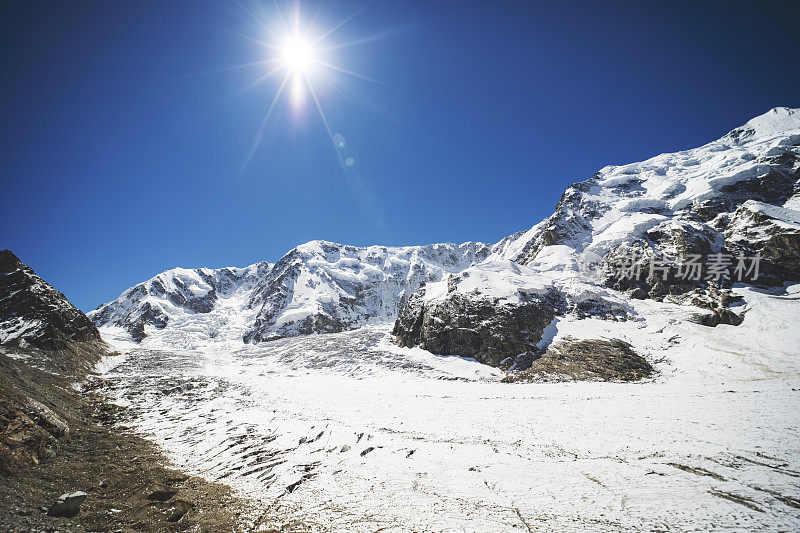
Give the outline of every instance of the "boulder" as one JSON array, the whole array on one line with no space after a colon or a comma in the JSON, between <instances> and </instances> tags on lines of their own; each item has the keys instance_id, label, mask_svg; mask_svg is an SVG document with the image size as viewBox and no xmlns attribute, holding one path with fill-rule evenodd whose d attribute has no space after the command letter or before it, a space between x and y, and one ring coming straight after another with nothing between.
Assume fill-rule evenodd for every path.
<instances>
[{"instance_id":1,"label":"boulder","mask_svg":"<svg viewBox=\"0 0 800 533\"><path fill-rule=\"evenodd\" d=\"M554 381L635 381L651 376L654 370L647 360L635 352L630 344L618 339L603 340L599 339L564 341L550 347L540 356L533 361L528 369L509 373L502 381L509 382Z\"/></svg>"},{"instance_id":2,"label":"boulder","mask_svg":"<svg viewBox=\"0 0 800 533\"><path fill-rule=\"evenodd\" d=\"M47 515L55 517L73 517L77 515L80 510L80 504L87 498L87 493L80 491L62 494L54 504L50 506L47 512Z\"/></svg>"},{"instance_id":3,"label":"boulder","mask_svg":"<svg viewBox=\"0 0 800 533\"><path fill-rule=\"evenodd\" d=\"M399 314L393 332L399 345L408 347L417 346L436 354L469 357L488 365L499 367L511 357L510 365L518 355L536 350L545 329L556 315L563 312L565 305L563 298L555 291L542 294L521 294L520 302L501 301L495 298L453 292L441 299L426 302L424 290L414 293Z\"/></svg>"}]
</instances>

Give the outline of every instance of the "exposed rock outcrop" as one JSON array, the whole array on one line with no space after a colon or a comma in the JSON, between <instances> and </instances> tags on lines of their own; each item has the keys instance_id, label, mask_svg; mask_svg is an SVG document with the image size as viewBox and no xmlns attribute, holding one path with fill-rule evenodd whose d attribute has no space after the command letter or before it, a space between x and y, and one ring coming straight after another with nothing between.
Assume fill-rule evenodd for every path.
<instances>
[{"instance_id":1,"label":"exposed rock outcrop","mask_svg":"<svg viewBox=\"0 0 800 533\"><path fill-rule=\"evenodd\" d=\"M43 406L30 406L27 410L24 405L3 396L0 399L0 474L9 475L31 464L36 464L55 455L55 447L58 440L68 438L69 430L66 422Z\"/></svg>"},{"instance_id":2,"label":"exposed rock outcrop","mask_svg":"<svg viewBox=\"0 0 800 533\"><path fill-rule=\"evenodd\" d=\"M524 294L518 303L501 303L499 299L477 298L459 294L452 294L441 300L426 302L424 290L414 294L398 317L393 332L397 337L400 345L409 347L417 345L433 353L446 355L453 354L469 357L487 365L500 366L505 360L510 367L515 357L536 350L545 329L556 315L564 311L566 302L554 291L543 295L533 294Z\"/></svg>"},{"instance_id":3,"label":"exposed rock outcrop","mask_svg":"<svg viewBox=\"0 0 800 533\"><path fill-rule=\"evenodd\" d=\"M735 211L724 233L726 247L734 253L750 256L759 254L764 258L759 266L761 283L768 285L778 285L786 281L800 281L800 210L783 208L749 199Z\"/></svg>"},{"instance_id":4,"label":"exposed rock outcrop","mask_svg":"<svg viewBox=\"0 0 800 533\"><path fill-rule=\"evenodd\" d=\"M102 341L97 328L83 313L72 305L63 294L56 290L41 278L28 266L24 264L9 250L1 250L0 255L0 344L11 346L30 346L43 349L57 349L80 344L89 347L101 345Z\"/></svg>"},{"instance_id":5,"label":"exposed rock outcrop","mask_svg":"<svg viewBox=\"0 0 800 533\"><path fill-rule=\"evenodd\" d=\"M509 373L503 381L508 382L555 381L635 381L649 377L654 373L654 369L646 359L636 353L631 345L618 339L605 340L591 339L589 340L563 341L549 348L532 362L530 367L524 370Z\"/></svg>"}]
</instances>

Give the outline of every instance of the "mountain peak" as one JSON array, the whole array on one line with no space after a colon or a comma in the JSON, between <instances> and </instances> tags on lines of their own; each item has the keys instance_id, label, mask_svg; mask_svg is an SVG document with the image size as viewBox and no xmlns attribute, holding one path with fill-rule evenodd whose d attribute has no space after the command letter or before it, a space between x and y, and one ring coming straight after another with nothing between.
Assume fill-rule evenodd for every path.
<instances>
[{"instance_id":1,"label":"mountain peak","mask_svg":"<svg viewBox=\"0 0 800 533\"><path fill-rule=\"evenodd\" d=\"M8 272L16 268L21 262L17 256L14 253L7 249L3 250L0 250L0 272Z\"/></svg>"},{"instance_id":2,"label":"mountain peak","mask_svg":"<svg viewBox=\"0 0 800 533\"><path fill-rule=\"evenodd\" d=\"M800 133L800 109L784 107L775 107L763 114L750 119L747 123L742 126L731 131L727 137L731 138L737 143L749 142L757 139L761 140L784 135L793 131ZM797 142L800 138L800 134L790 136L790 142Z\"/></svg>"}]
</instances>

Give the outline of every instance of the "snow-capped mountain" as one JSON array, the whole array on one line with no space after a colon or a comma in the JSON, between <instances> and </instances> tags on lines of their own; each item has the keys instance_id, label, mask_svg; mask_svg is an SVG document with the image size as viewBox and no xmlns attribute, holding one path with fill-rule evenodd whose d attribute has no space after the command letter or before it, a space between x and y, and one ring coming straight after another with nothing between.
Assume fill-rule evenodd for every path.
<instances>
[{"instance_id":1,"label":"snow-capped mountain","mask_svg":"<svg viewBox=\"0 0 800 533\"><path fill-rule=\"evenodd\" d=\"M260 262L245 268L199 269L171 269L127 290L116 300L88 314L97 325L125 328L137 341L153 331L164 330L160 336L171 336L173 342L203 342L208 340L258 342L268 339L318 332L334 332L352 329L371 323L392 322L406 296L425 283L439 281L447 274L458 272L485 259L491 249L482 243L438 244L423 246L393 247L374 246L361 248L322 241L312 241L295 248L275 263Z\"/></svg>"},{"instance_id":2,"label":"snow-capped mountain","mask_svg":"<svg viewBox=\"0 0 800 533\"><path fill-rule=\"evenodd\" d=\"M714 141L696 149L660 155L640 163L605 167L588 180L568 187L553 215L531 229L511 236L494 246L492 255L485 263L466 270L448 280L421 288L401 313L394 331L404 346L419 345L434 352L469 355L491 364L529 352L542 353L546 326L558 316L596 316L620 319L632 314L620 298L647 298L693 307L701 324L740 324L744 317L730 308L742 302L730 289L735 280L764 287L800 279L800 210L800 110L777 107Z\"/></svg>"},{"instance_id":3,"label":"snow-capped mountain","mask_svg":"<svg viewBox=\"0 0 800 533\"><path fill-rule=\"evenodd\" d=\"M717 252L725 242L722 234L739 206L749 199L792 210L800 208L798 193L798 172L800 161L800 109L776 108L732 131L720 139L695 149L660 155L642 162L603 168L590 179L573 185L566 190L553 215L528 231L513 235L499 243L497 252L502 258L528 265L549 254L539 254L546 246L563 245L578 253L601 258L620 246L644 239L663 247L671 247L673 254L687 252L686 246Z\"/></svg>"},{"instance_id":4,"label":"snow-capped mountain","mask_svg":"<svg viewBox=\"0 0 800 533\"><path fill-rule=\"evenodd\" d=\"M136 340L154 332L171 342L199 343L217 340L255 343L279 337L349 330L368 324L397 322L394 331L402 345L424 347L436 353L466 355L496 365L527 352L529 358L548 347L548 327L559 317L599 317L609 320L637 319L629 298L649 298L677 305L705 325L736 324L742 321L741 299L729 290L734 280L762 286L800 279L800 184L800 109L776 108L702 147L658 156L639 163L605 167L589 179L568 187L552 215L527 231L516 233L493 245L474 243L400 247L356 247L317 241L298 246L274 264L263 262L244 268L170 270L136 286L89 314L97 326L126 328ZM697 275L685 276L691 262L699 263Z\"/></svg>"},{"instance_id":5,"label":"snow-capped mountain","mask_svg":"<svg viewBox=\"0 0 800 533\"><path fill-rule=\"evenodd\" d=\"M231 308L238 315L245 312L249 293L264 282L273 265L266 262L260 262L244 268L194 269L177 268L166 271L125 291L117 300L102 305L87 315L98 325L119 327L128 331L134 340L139 341L145 337L145 325L162 330L177 317L203 315L201 322L206 322L205 333L208 338L216 337L215 325L219 323L227 325L224 317Z\"/></svg>"}]
</instances>

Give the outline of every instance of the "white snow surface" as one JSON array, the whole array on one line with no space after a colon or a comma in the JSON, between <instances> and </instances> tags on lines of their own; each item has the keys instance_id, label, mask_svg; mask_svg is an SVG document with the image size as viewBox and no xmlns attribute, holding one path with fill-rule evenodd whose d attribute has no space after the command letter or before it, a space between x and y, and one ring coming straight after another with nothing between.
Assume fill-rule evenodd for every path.
<instances>
[{"instance_id":1,"label":"white snow surface","mask_svg":"<svg viewBox=\"0 0 800 533\"><path fill-rule=\"evenodd\" d=\"M656 378L639 383L500 384L500 371L469 360L394 346L387 326L378 325L341 333L303 336L249 345L206 344L195 349L158 349L154 338L135 346L109 327L101 332L128 356L106 372L114 401L132 408L137 429L163 446L177 465L208 478L228 483L244 495L270 504L270 515L260 524L264 530L300 519L322 531L515 531L625 530L792 529L800 528L800 448L800 335L796 319L800 310L800 285L768 293L741 286L735 290L745 298L743 325L709 328L687 321L685 308L647 300L632 302L637 315L649 318L625 321L558 319L551 326L553 339L615 337L631 342L659 370Z\"/></svg>"}]
</instances>

